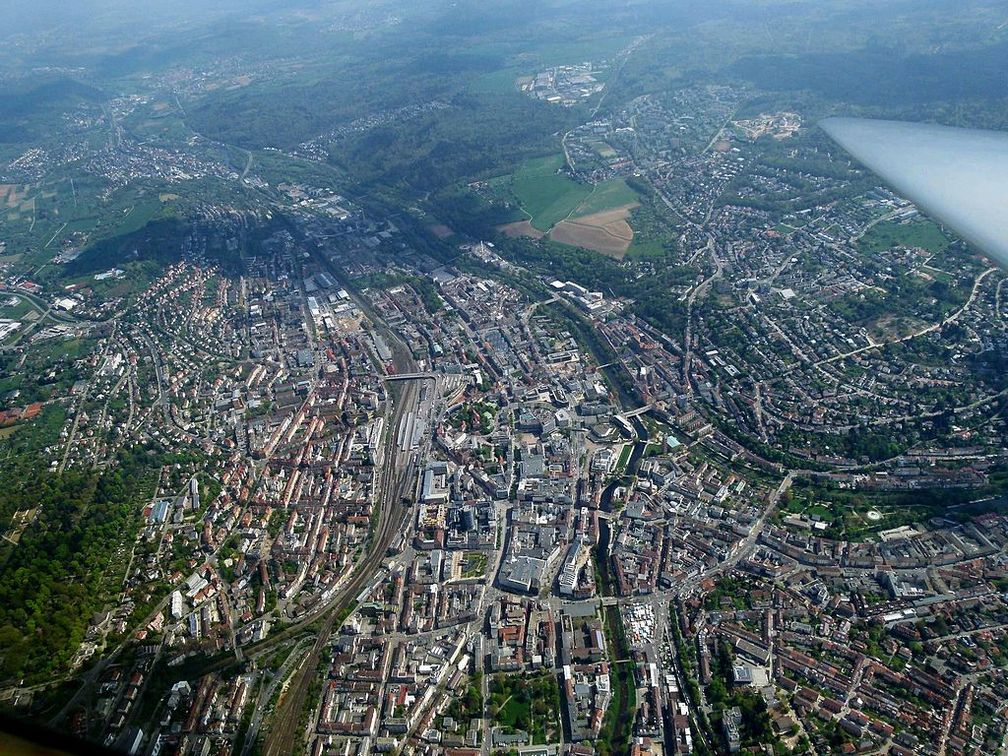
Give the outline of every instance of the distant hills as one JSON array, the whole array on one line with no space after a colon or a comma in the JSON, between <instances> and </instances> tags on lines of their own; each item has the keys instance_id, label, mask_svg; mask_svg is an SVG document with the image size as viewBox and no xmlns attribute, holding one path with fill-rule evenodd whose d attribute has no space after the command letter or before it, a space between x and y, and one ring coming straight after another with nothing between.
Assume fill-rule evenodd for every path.
<instances>
[{"instance_id":1,"label":"distant hills","mask_svg":"<svg viewBox=\"0 0 1008 756\"><path fill-rule=\"evenodd\" d=\"M67 77L55 76L21 81L11 85L0 86L0 142L15 142L26 141L35 137L37 132L44 129L46 121L84 102L97 103L103 100L105 96L101 90Z\"/></svg>"}]
</instances>

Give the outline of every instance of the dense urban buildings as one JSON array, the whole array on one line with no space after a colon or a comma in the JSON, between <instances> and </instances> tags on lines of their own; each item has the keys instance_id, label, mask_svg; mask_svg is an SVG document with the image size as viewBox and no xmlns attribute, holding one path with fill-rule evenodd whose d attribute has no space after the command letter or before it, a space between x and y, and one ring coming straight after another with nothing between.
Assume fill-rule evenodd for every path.
<instances>
[{"instance_id":1,"label":"dense urban buildings","mask_svg":"<svg viewBox=\"0 0 1008 756\"><path fill-rule=\"evenodd\" d=\"M309 9L149 9L136 23L180 22L122 48L112 18L79 19L80 29L23 19L0 54L0 708L34 740L50 731L129 754L406 754L564 756L753 753L996 754L1008 745L1008 448L1005 434L1008 273L846 154L815 124L832 112L1008 126L994 49L1004 26L994 3L967 3L950 30L943 2L868 21L838 2L796 3L789 9L681 9L677 3L515 3L513 9L388 1L320 4ZM882 73L848 86L845 70L876 66L881 33L907 40ZM967 59L991 93L940 78ZM962 42L997 27L989 46ZM926 62L930 79L899 73Z\"/></svg>"}]
</instances>

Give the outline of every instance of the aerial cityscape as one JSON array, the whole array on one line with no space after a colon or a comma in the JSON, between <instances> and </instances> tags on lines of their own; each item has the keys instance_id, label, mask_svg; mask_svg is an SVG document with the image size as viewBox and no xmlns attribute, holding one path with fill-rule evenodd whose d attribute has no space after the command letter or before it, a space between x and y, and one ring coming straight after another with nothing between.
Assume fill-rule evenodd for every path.
<instances>
[{"instance_id":1,"label":"aerial cityscape","mask_svg":"<svg viewBox=\"0 0 1008 756\"><path fill-rule=\"evenodd\" d=\"M0 753L624 756L711 754L1008 754L1008 245L1002 169L1008 156L1008 10L992 0L879 5L862 0L620 0L322 0L55 4L15 2L0 33L0 674Z\"/></svg>"}]
</instances>

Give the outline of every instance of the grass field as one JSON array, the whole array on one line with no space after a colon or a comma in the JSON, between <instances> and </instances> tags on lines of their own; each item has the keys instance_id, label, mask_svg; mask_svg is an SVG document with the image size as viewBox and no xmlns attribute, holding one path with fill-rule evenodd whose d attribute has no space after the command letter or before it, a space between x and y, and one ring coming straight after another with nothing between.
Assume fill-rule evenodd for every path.
<instances>
[{"instance_id":1,"label":"grass field","mask_svg":"<svg viewBox=\"0 0 1008 756\"><path fill-rule=\"evenodd\" d=\"M581 217L637 203L639 198L636 192L630 188L622 178L617 178L598 184L591 193L575 208L573 217Z\"/></svg>"},{"instance_id":2,"label":"grass field","mask_svg":"<svg viewBox=\"0 0 1008 756\"><path fill-rule=\"evenodd\" d=\"M543 232L533 227L528 220L523 220L504 224L496 228L510 238L527 237L536 239L544 237Z\"/></svg>"},{"instance_id":3,"label":"grass field","mask_svg":"<svg viewBox=\"0 0 1008 756\"><path fill-rule=\"evenodd\" d=\"M582 247L621 259L633 245L635 231L628 222L631 210L638 207L640 198L634 190L629 187L624 179L616 178L596 185L587 197L570 212L569 217L555 225L551 232L550 238L560 243Z\"/></svg>"},{"instance_id":4,"label":"grass field","mask_svg":"<svg viewBox=\"0 0 1008 756\"><path fill-rule=\"evenodd\" d=\"M516 82L519 77L529 72L518 66L512 66L490 73L481 76L474 80L470 87L470 91L479 94L498 94L502 92L517 91Z\"/></svg>"},{"instance_id":5,"label":"grass field","mask_svg":"<svg viewBox=\"0 0 1008 756\"><path fill-rule=\"evenodd\" d=\"M621 258L633 240L633 230L627 222L629 211L639 205L639 196L621 177L592 186L574 181L562 172L565 162L563 155L557 154L524 162L513 174L499 177L488 182L492 191L499 197L513 199L528 217L528 222L507 224L498 228L509 236L529 236L536 238L548 232L553 241L571 246L578 246Z\"/></svg>"},{"instance_id":6,"label":"grass field","mask_svg":"<svg viewBox=\"0 0 1008 756\"><path fill-rule=\"evenodd\" d=\"M565 217L589 195L590 188L577 183L557 171L561 169L564 163L563 157L559 155L531 161L525 164L514 174L512 187L515 195L527 213L532 216L532 224L542 230L547 230L557 222Z\"/></svg>"},{"instance_id":7,"label":"grass field","mask_svg":"<svg viewBox=\"0 0 1008 756\"><path fill-rule=\"evenodd\" d=\"M38 309L28 300L13 294L0 295L0 318L17 320L25 316L28 312ZM18 300L13 304L8 304L15 298Z\"/></svg>"},{"instance_id":8,"label":"grass field","mask_svg":"<svg viewBox=\"0 0 1008 756\"><path fill-rule=\"evenodd\" d=\"M920 247L935 253L942 252L948 247L950 242L937 225L930 220L919 220L908 223L888 222L880 223L869 230L861 240L861 244L867 247L870 251L877 252L887 249L894 245L901 245L909 247Z\"/></svg>"},{"instance_id":9,"label":"grass field","mask_svg":"<svg viewBox=\"0 0 1008 756\"><path fill-rule=\"evenodd\" d=\"M663 243L657 240L645 240L635 237L631 243L626 253L627 257L640 260L658 260L664 258L668 253Z\"/></svg>"},{"instance_id":10,"label":"grass field","mask_svg":"<svg viewBox=\"0 0 1008 756\"><path fill-rule=\"evenodd\" d=\"M529 161L522 165L515 173L512 180L512 192L530 218L533 226L545 232L558 222L566 217L588 198L591 191L590 187L576 183L565 175L556 173L564 166L564 157L559 154L552 156Z\"/></svg>"}]
</instances>

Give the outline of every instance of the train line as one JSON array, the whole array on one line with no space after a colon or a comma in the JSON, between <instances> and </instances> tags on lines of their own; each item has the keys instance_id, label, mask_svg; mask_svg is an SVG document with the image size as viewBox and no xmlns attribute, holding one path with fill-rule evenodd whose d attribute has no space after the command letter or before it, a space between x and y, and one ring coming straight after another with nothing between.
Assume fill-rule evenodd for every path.
<instances>
[{"instance_id":1,"label":"train line","mask_svg":"<svg viewBox=\"0 0 1008 756\"><path fill-rule=\"evenodd\" d=\"M278 703L273 716L263 752L267 756L286 756L298 748L301 742L297 729L313 677L318 673L319 660L342 613L366 586L380 566L394 538L401 532L410 486L414 478L409 443L404 450L397 432L404 420L415 413L418 399L417 382L409 381L402 384L402 391L388 423L379 475L379 489L375 504L379 509L379 523L367 555L355 568L351 578L325 610L323 624L311 649L295 672L285 694Z\"/></svg>"}]
</instances>

